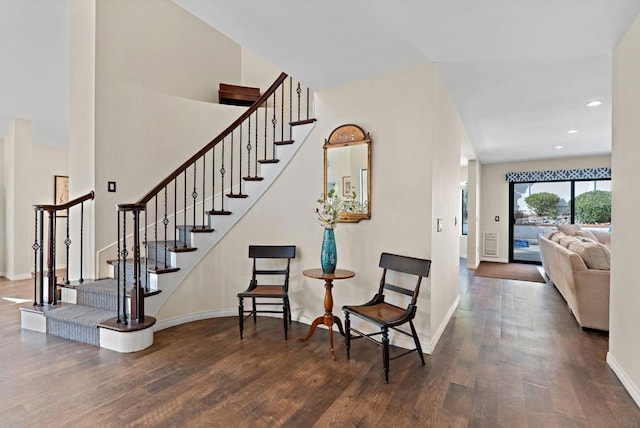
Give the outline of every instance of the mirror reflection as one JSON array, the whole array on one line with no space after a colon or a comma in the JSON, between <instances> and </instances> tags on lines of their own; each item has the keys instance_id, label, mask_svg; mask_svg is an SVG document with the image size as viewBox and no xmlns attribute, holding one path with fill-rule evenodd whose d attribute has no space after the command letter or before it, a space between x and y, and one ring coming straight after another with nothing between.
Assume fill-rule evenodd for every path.
<instances>
[{"instance_id":1,"label":"mirror reflection","mask_svg":"<svg viewBox=\"0 0 640 428\"><path fill-rule=\"evenodd\" d=\"M332 189L337 195L341 197L344 203L344 209L340 217L341 222L357 222L361 220L370 218L370 147L371 139L358 125L344 125L334 130L324 144L325 159L324 184L325 194L329 194Z\"/></svg>"}]
</instances>

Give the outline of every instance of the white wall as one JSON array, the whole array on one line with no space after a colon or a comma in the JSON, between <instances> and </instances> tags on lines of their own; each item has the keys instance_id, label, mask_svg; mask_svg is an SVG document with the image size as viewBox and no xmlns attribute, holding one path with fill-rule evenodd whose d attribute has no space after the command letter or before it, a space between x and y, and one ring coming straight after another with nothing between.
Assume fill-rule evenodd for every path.
<instances>
[{"instance_id":1,"label":"white wall","mask_svg":"<svg viewBox=\"0 0 640 428\"><path fill-rule=\"evenodd\" d=\"M461 215L462 211L462 199L460 195L460 202L458 212L460 214L458 217L458 221L460 237L460 258L467 259L467 245L468 239L467 235L462 235L462 225L461 227L462 219ZM468 166L460 167L460 176L461 188L464 183L468 183Z\"/></svg>"},{"instance_id":2,"label":"white wall","mask_svg":"<svg viewBox=\"0 0 640 428\"><path fill-rule=\"evenodd\" d=\"M294 318L308 323L321 313L324 292L321 282L302 277L302 270L318 266L323 232L313 213L315 201L323 190L323 142L338 125L355 122L372 135L372 218L356 224L340 224L336 230L339 268L353 269L358 275L353 279L336 282L334 289L334 312L339 314L341 305L367 301L376 291L380 273L377 264L382 251L433 259L432 279L423 283L416 326L427 349L432 338L432 324L437 328L442 324L442 311L447 312L457 298L458 237L452 222L456 212L459 181L459 122L434 65L425 65L400 72L317 92L315 107L319 121L302 148L271 188L191 273L156 316L161 321L199 314L204 317L219 314L236 314L237 308L236 293L246 288L250 268L246 248L250 244L296 244L299 250L292 266L291 294ZM443 218L444 230L435 238L435 216ZM438 292L431 291L432 280L438 284ZM439 307L432 311L432 299Z\"/></svg>"},{"instance_id":3,"label":"white wall","mask_svg":"<svg viewBox=\"0 0 640 428\"><path fill-rule=\"evenodd\" d=\"M481 258L485 260L500 262L508 262L509 210L509 184L505 178L507 172L518 172L582 168L611 167L611 156L598 156L593 157L569 158L523 162L492 164L482 164L481 183L482 206L480 213L480 241L484 232L497 232L499 236L497 258ZM482 242L479 242L480 252L482 252ZM497 222L493 219L497 216L501 219Z\"/></svg>"},{"instance_id":4,"label":"white wall","mask_svg":"<svg viewBox=\"0 0 640 428\"><path fill-rule=\"evenodd\" d=\"M480 262L481 243L480 238L480 215L482 204L482 166L478 160L470 160L468 164L468 188L469 192L468 199L468 220L467 253L467 268L472 269L476 269Z\"/></svg>"},{"instance_id":5,"label":"white wall","mask_svg":"<svg viewBox=\"0 0 640 428\"><path fill-rule=\"evenodd\" d=\"M613 135L612 158L612 246L609 351L607 361L640 406L640 341L640 313L638 306L640 299L640 282L638 278L637 257L637 244L640 239L640 234L637 221L640 204L637 194L638 161L640 157L640 122L638 118L638 100L640 93L640 20L636 20L617 47L614 54L613 75Z\"/></svg>"},{"instance_id":6,"label":"white wall","mask_svg":"<svg viewBox=\"0 0 640 428\"><path fill-rule=\"evenodd\" d=\"M31 129L31 121L16 118L12 123L4 140L4 204L5 210L4 233L4 276L13 280L29 278L33 269L33 254L32 245L34 241L34 204L54 204L54 175L67 175L67 149L34 144ZM64 252L58 248L57 260L59 264L64 258ZM58 238L62 237L64 233L59 233ZM58 227L62 231L63 225Z\"/></svg>"},{"instance_id":7,"label":"white wall","mask_svg":"<svg viewBox=\"0 0 640 428\"><path fill-rule=\"evenodd\" d=\"M238 84L251 87L259 87L262 93L275 81L276 77L280 75L281 71L275 67L246 47L241 47L241 78L239 82L225 82L223 83Z\"/></svg>"},{"instance_id":8,"label":"white wall","mask_svg":"<svg viewBox=\"0 0 640 428\"><path fill-rule=\"evenodd\" d=\"M96 17L95 139L95 224L95 249L99 250L116 241L116 204L135 202L190 156L205 145L240 114L241 108L211 104L216 101L219 82L239 81L241 77L241 49L239 45L168 0L110 0L97 2ZM107 181L116 181L117 193L107 193Z\"/></svg>"},{"instance_id":9,"label":"white wall","mask_svg":"<svg viewBox=\"0 0 640 428\"><path fill-rule=\"evenodd\" d=\"M70 57L70 76L71 86L70 99L69 154L70 198L76 198L95 189L95 61L96 37L96 0L71 0L70 9L71 16ZM85 203L83 231L83 278L96 278L95 269L95 222L94 203ZM80 278L80 221L78 216L71 216L72 238L70 272L70 278L75 280Z\"/></svg>"}]
</instances>

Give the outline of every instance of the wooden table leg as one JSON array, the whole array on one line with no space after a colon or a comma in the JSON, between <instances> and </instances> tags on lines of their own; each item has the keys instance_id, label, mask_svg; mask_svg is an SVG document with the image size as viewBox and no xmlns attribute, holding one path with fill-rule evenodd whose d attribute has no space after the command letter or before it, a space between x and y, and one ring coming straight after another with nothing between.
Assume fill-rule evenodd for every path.
<instances>
[{"instance_id":1,"label":"wooden table leg","mask_svg":"<svg viewBox=\"0 0 640 428\"><path fill-rule=\"evenodd\" d=\"M344 336L344 332L341 320L332 314L333 303L332 288L332 279L325 279L325 295L324 302L325 314L315 319L311 325L308 333L305 337L297 338L298 341L303 342L309 339L315 331L318 325L323 324L328 327L331 355L333 360L335 360L335 353L333 341L333 325L337 324L341 335Z\"/></svg>"}]
</instances>

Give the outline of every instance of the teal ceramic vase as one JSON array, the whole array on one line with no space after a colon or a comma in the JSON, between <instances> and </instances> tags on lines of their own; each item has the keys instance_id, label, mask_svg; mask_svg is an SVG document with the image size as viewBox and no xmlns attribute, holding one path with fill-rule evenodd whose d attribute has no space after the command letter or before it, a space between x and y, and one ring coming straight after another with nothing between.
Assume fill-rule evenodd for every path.
<instances>
[{"instance_id":1,"label":"teal ceramic vase","mask_svg":"<svg viewBox=\"0 0 640 428\"><path fill-rule=\"evenodd\" d=\"M337 252L334 233L334 230L332 229L325 228L324 233L321 252L321 266L324 273L334 273L336 268L337 262Z\"/></svg>"}]
</instances>

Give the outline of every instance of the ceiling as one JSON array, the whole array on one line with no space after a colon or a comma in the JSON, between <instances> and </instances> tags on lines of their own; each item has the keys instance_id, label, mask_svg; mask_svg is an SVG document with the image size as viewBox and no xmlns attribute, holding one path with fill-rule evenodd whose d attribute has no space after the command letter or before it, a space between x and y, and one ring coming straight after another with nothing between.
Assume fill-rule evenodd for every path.
<instances>
[{"instance_id":1,"label":"ceiling","mask_svg":"<svg viewBox=\"0 0 640 428\"><path fill-rule=\"evenodd\" d=\"M428 62L436 62L473 146L463 148L463 157L487 163L608 154L611 150L611 107L612 51L640 11L640 0L325 0L320 3L309 0L236 1L224 0L172 0L193 14L313 88L322 89ZM586 107L593 99L604 103L597 107Z\"/></svg>"},{"instance_id":2,"label":"ceiling","mask_svg":"<svg viewBox=\"0 0 640 428\"><path fill-rule=\"evenodd\" d=\"M324 0L320 3L309 0L172 0L277 66L316 89L323 89L428 62L436 62L465 126L473 147L463 147L463 157L487 163L561 157L607 154L611 151L611 62L613 49L640 11L640 0ZM66 147L69 137L69 0L0 0L0 112L0 139L6 134L11 117L32 119L34 143ZM595 98L604 102L600 107L588 108L585 104ZM577 129L578 133L566 134L569 129Z\"/></svg>"}]
</instances>

